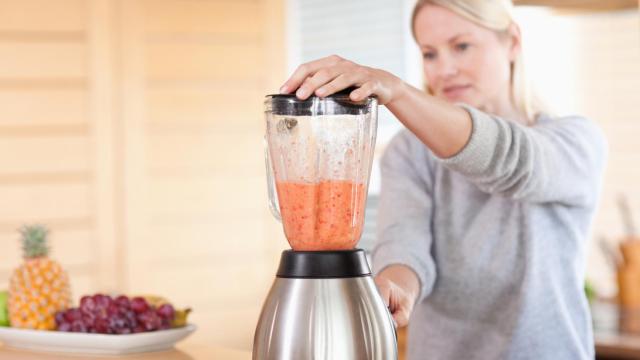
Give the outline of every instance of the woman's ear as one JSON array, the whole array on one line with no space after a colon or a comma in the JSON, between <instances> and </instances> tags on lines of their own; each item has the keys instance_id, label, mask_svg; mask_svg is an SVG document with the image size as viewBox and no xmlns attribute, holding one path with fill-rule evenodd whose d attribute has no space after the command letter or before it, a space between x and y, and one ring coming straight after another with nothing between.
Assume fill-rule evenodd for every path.
<instances>
[{"instance_id":1,"label":"woman's ear","mask_svg":"<svg viewBox=\"0 0 640 360\"><path fill-rule=\"evenodd\" d=\"M512 63L517 58L521 51L521 46L522 42L521 33L519 26L515 22L511 22L507 30L508 34L509 42L509 59Z\"/></svg>"}]
</instances>

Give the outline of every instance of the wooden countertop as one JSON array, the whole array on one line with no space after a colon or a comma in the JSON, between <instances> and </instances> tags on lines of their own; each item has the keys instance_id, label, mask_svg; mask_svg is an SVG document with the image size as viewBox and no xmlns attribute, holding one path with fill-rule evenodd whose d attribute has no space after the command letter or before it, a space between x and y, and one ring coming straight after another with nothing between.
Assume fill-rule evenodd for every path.
<instances>
[{"instance_id":1,"label":"wooden countertop","mask_svg":"<svg viewBox=\"0 0 640 360\"><path fill-rule=\"evenodd\" d=\"M640 335L618 334L595 334L596 359L601 360L607 360L640 359Z\"/></svg>"},{"instance_id":2,"label":"wooden countertop","mask_svg":"<svg viewBox=\"0 0 640 360\"><path fill-rule=\"evenodd\" d=\"M596 355L596 359L601 360L607 360L640 359L640 309L625 309L621 308L613 301L599 301L591 305L593 321L594 319L594 335Z\"/></svg>"},{"instance_id":3,"label":"wooden countertop","mask_svg":"<svg viewBox=\"0 0 640 360\"><path fill-rule=\"evenodd\" d=\"M54 354L24 351L7 348L0 345L0 360L67 360L90 359L115 359L138 360L205 360L214 359L237 360L251 360L251 352L235 350L219 347L194 344L178 344L176 349L163 352L135 354L120 356L94 356L66 354ZM640 359L640 335L631 335L596 332L595 338L597 359Z\"/></svg>"},{"instance_id":4,"label":"wooden countertop","mask_svg":"<svg viewBox=\"0 0 640 360\"><path fill-rule=\"evenodd\" d=\"M193 344L187 343L177 345L176 349L168 351L151 353L135 354L120 356L95 356L64 354L55 354L24 351L11 349L0 345L0 360L64 360L97 359L115 359L138 360L209 360L213 359L236 360L251 360L251 352L234 350L220 347Z\"/></svg>"}]
</instances>

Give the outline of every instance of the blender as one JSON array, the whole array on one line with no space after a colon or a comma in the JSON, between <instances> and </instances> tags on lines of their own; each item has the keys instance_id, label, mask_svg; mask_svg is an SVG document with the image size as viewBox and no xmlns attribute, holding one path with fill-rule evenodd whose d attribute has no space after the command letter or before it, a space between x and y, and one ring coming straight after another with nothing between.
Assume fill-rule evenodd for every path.
<instances>
[{"instance_id":1,"label":"blender","mask_svg":"<svg viewBox=\"0 0 640 360\"><path fill-rule=\"evenodd\" d=\"M364 251L355 247L362 233L366 199L375 143L377 120L377 101L374 96L358 102L348 99L351 88L324 98L313 96L302 101L293 95L268 95L265 100L266 135L265 140L265 154L270 209L275 217L282 222L285 235L293 250L283 250L275 280L264 303L254 336L253 359L269 360L330 359L397 359L396 333L392 318L376 288Z\"/></svg>"}]
</instances>

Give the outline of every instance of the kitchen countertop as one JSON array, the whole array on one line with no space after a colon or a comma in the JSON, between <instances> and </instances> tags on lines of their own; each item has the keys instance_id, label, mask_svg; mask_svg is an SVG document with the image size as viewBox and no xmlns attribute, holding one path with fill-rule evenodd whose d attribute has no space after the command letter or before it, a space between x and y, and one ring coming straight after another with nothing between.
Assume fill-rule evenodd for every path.
<instances>
[{"instance_id":1,"label":"kitchen countertop","mask_svg":"<svg viewBox=\"0 0 640 360\"><path fill-rule=\"evenodd\" d=\"M174 350L151 353L135 354L120 356L94 356L67 354L58 354L24 351L11 349L0 345L0 360L69 360L92 359L115 359L138 360L208 360L213 359L236 360L251 360L251 351L241 351L220 347L186 343L187 344L178 344Z\"/></svg>"},{"instance_id":2,"label":"kitchen countertop","mask_svg":"<svg viewBox=\"0 0 640 360\"><path fill-rule=\"evenodd\" d=\"M622 321L618 307L610 302L600 302L591 307L594 320L594 329L596 353L596 360L606 360L640 359L640 313L634 321ZM231 349L217 346L205 345L187 340L177 344L176 349L163 352L135 354L120 356L93 356L66 354L57 354L23 351L4 347L0 343L0 360L51 360L106 359L147 360L203 360L214 359L237 360L251 360L251 352ZM620 325L633 326L636 331L632 332L621 331ZM402 347L403 341L404 329L400 329L398 336Z\"/></svg>"},{"instance_id":3,"label":"kitchen countertop","mask_svg":"<svg viewBox=\"0 0 640 360\"><path fill-rule=\"evenodd\" d=\"M251 360L251 352L235 350L221 347L191 344L178 344L176 349L162 352L135 354L120 356L94 356L67 354L55 354L17 350L0 346L0 360L67 360L90 359L115 359L138 360L205 360L214 359L237 360ZM604 360L613 359L619 360L626 359L640 359L640 335L633 335L608 332L596 332L596 358Z\"/></svg>"},{"instance_id":4,"label":"kitchen countertop","mask_svg":"<svg viewBox=\"0 0 640 360\"><path fill-rule=\"evenodd\" d=\"M625 310L620 308L615 301L610 299L596 301L591 304L591 311L594 323L594 335L596 355L596 359L605 360L640 359L640 310Z\"/></svg>"},{"instance_id":5,"label":"kitchen countertop","mask_svg":"<svg viewBox=\"0 0 640 360\"><path fill-rule=\"evenodd\" d=\"M595 337L596 353L596 359L601 360L612 360L635 359L640 359L640 336L638 335L602 333L596 333Z\"/></svg>"}]
</instances>

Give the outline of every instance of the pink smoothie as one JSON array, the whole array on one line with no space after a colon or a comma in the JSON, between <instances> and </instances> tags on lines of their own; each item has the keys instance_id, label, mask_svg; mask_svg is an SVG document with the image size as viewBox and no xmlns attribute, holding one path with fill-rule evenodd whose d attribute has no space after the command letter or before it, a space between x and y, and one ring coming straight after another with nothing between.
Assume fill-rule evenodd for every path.
<instances>
[{"instance_id":1,"label":"pink smoothie","mask_svg":"<svg viewBox=\"0 0 640 360\"><path fill-rule=\"evenodd\" d=\"M311 184L285 181L276 183L280 208L285 234L292 248L299 251L312 251L353 249L361 236L364 217L364 208L366 196L364 185L349 181L323 181L319 183Z\"/></svg>"}]
</instances>

